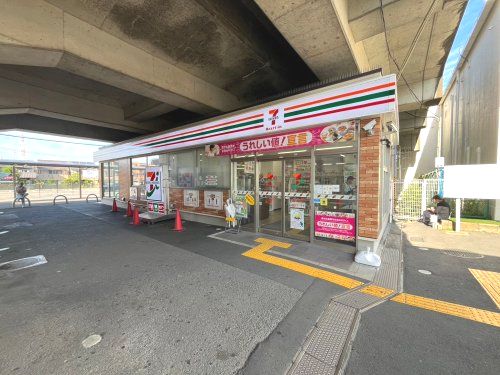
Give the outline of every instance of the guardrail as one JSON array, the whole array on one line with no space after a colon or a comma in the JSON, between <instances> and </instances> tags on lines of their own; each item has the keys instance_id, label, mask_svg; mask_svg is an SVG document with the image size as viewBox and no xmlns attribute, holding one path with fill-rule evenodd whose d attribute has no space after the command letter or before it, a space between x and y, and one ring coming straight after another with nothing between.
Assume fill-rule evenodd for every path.
<instances>
[{"instance_id":1,"label":"guardrail","mask_svg":"<svg viewBox=\"0 0 500 375\"><path fill-rule=\"evenodd\" d=\"M22 202L22 198L15 198L12 204L13 209L14 208L16 207L15 205L17 201ZM31 207L31 200L30 202L29 198L25 197L24 200L28 202L28 207Z\"/></svg>"},{"instance_id":2,"label":"guardrail","mask_svg":"<svg viewBox=\"0 0 500 375\"><path fill-rule=\"evenodd\" d=\"M96 202L99 202L99 199L97 195L95 194L88 194L86 198L86 202L88 203L89 201L89 197L94 196L96 198Z\"/></svg>"},{"instance_id":3,"label":"guardrail","mask_svg":"<svg viewBox=\"0 0 500 375\"><path fill-rule=\"evenodd\" d=\"M59 197L63 197L65 199L65 203L68 204L68 200L66 196L64 195L56 195L53 200L53 205L57 204L56 203L56 199Z\"/></svg>"}]
</instances>

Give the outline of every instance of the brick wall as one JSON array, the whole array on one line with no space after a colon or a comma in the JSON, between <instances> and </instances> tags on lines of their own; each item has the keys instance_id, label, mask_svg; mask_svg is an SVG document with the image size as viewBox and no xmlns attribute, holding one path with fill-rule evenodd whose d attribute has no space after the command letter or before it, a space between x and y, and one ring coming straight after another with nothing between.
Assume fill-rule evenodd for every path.
<instances>
[{"instance_id":1,"label":"brick wall","mask_svg":"<svg viewBox=\"0 0 500 375\"><path fill-rule=\"evenodd\" d=\"M184 188L172 188L172 186L169 190L169 195L170 203L174 204L174 207L182 210L197 213L207 214L216 216L225 217L224 209L220 210L205 208L204 195L204 190L200 189L199 192L199 207L194 207L184 206ZM223 204L229 197L229 190L223 190ZM211 191L221 191L216 189L211 189ZM197 190L195 189L187 189L190 190Z\"/></svg>"},{"instance_id":2,"label":"brick wall","mask_svg":"<svg viewBox=\"0 0 500 375\"><path fill-rule=\"evenodd\" d=\"M380 119L376 118L377 123L374 129L374 135L370 136L364 131L360 129L359 167L358 190L358 236L377 239L379 230L379 188L380 138L381 129L380 126ZM361 128L372 119L365 119L361 121Z\"/></svg>"}]
</instances>

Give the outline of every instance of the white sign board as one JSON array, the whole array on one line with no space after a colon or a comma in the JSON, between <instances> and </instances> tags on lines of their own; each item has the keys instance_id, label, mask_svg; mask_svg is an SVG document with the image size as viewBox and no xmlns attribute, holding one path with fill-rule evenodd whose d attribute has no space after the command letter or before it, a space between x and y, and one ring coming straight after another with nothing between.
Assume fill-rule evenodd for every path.
<instances>
[{"instance_id":1,"label":"white sign board","mask_svg":"<svg viewBox=\"0 0 500 375\"><path fill-rule=\"evenodd\" d=\"M146 183L145 181L146 189L146 196L148 201L163 201L162 176L162 167L148 167L146 170Z\"/></svg>"},{"instance_id":2,"label":"white sign board","mask_svg":"<svg viewBox=\"0 0 500 375\"><path fill-rule=\"evenodd\" d=\"M223 195L222 191L209 191L205 190L204 193L204 202L205 208L209 209L222 210L223 206L222 204L223 199Z\"/></svg>"},{"instance_id":3,"label":"white sign board","mask_svg":"<svg viewBox=\"0 0 500 375\"><path fill-rule=\"evenodd\" d=\"M500 165L496 164L478 164L476 165L456 165L444 167L444 175L443 194L445 198L458 198L481 199L500 199Z\"/></svg>"}]
</instances>

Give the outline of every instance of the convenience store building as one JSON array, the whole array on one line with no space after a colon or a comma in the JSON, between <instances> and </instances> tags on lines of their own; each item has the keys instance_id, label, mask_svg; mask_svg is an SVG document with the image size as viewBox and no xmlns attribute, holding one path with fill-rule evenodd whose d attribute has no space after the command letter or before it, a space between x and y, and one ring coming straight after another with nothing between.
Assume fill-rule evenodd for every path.
<instances>
[{"instance_id":1,"label":"convenience store building","mask_svg":"<svg viewBox=\"0 0 500 375\"><path fill-rule=\"evenodd\" d=\"M170 207L180 210L184 219L219 225L225 224L224 204L230 197L236 206L242 229L311 242L353 253L357 250L376 250L387 226L391 210L391 181L396 169L396 146L398 142L398 125L396 79L394 75L384 76L377 72L346 81L328 85L279 100L182 127L105 147L94 153L101 166L101 190L103 201L130 200L148 210L162 212Z\"/></svg>"}]
</instances>

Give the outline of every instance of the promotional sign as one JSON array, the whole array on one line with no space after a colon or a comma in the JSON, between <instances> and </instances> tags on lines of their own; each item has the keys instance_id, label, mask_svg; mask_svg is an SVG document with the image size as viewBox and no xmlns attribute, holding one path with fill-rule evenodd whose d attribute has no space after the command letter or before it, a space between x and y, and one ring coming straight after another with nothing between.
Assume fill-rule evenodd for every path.
<instances>
[{"instance_id":1,"label":"promotional sign","mask_svg":"<svg viewBox=\"0 0 500 375\"><path fill-rule=\"evenodd\" d=\"M236 213L235 217L239 219L244 219L248 218L248 205L246 201L245 196L241 195L237 195L234 199L234 205L236 209Z\"/></svg>"},{"instance_id":2,"label":"promotional sign","mask_svg":"<svg viewBox=\"0 0 500 375\"><path fill-rule=\"evenodd\" d=\"M223 195L222 191L204 191L204 204L205 208L209 209L222 210L223 206Z\"/></svg>"},{"instance_id":3,"label":"promotional sign","mask_svg":"<svg viewBox=\"0 0 500 375\"><path fill-rule=\"evenodd\" d=\"M255 173L255 162L251 161L249 162L244 162L244 173L248 173L251 174Z\"/></svg>"},{"instance_id":4,"label":"promotional sign","mask_svg":"<svg viewBox=\"0 0 500 375\"><path fill-rule=\"evenodd\" d=\"M291 229L293 229L304 230L305 226L304 219L304 209L292 208L290 210L290 225Z\"/></svg>"},{"instance_id":5,"label":"promotional sign","mask_svg":"<svg viewBox=\"0 0 500 375\"><path fill-rule=\"evenodd\" d=\"M138 194L138 190L136 186L133 186L129 188L129 198L132 200L137 200Z\"/></svg>"},{"instance_id":6,"label":"promotional sign","mask_svg":"<svg viewBox=\"0 0 500 375\"><path fill-rule=\"evenodd\" d=\"M270 152L275 152L279 150L306 147L311 147L317 145L331 144L351 141L355 139L356 120L332 124L322 127L274 135L246 140L223 143L216 145L210 145L217 150L217 155L224 156L235 155L259 152L261 153Z\"/></svg>"},{"instance_id":7,"label":"promotional sign","mask_svg":"<svg viewBox=\"0 0 500 375\"><path fill-rule=\"evenodd\" d=\"M255 204L255 200L253 196L251 194L247 193L245 196L245 199L248 204L252 206Z\"/></svg>"},{"instance_id":8,"label":"promotional sign","mask_svg":"<svg viewBox=\"0 0 500 375\"><path fill-rule=\"evenodd\" d=\"M217 186L218 184L218 176L216 175L206 175L204 179L204 185L207 186Z\"/></svg>"},{"instance_id":9,"label":"promotional sign","mask_svg":"<svg viewBox=\"0 0 500 375\"><path fill-rule=\"evenodd\" d=\"M190 190L186 189L183 191L184 195L184 206L191 207L199 207L199 191L197 190Z\"/></svg>"},{"instance_id":10,"label":"promotional sign","mask_svg":"<svg viewBox=\"0 0 500 375\"><path fill-rule=\"evenodd\" d=\"M332 212L326 211L316 211L315 220L315 236L346 241L355 241L356 232L355 227L355 214L353 213Z\"/></svg>"},{"instance_id":11,"label":"promotional sign","mask_svg":"<svg viewBox=\"0 0 500 375\"><path fill-rule=\"evenodd\" d=\"M148 212L150 212L160 214L165 214L165 204L162 202L157 202L159 203L153 202L148 202Z\"/></svg>"},{"instance_id":12,"label":"promotional sign","mask_svg":"<svg viewBox=\"0 0 500 375\"><path fill-rule=\"evenodd\" d=\"M317 195L332 195L335 193L340 192L340 185L315 185L314 187L316 196Z\"/></svg>"},{"instance_id":13,"label":"promotional sign","mask_svg":"<svg viewBox=\"0 0 500 375\"><path fill-rule=\"evenodd\" d=\"M145 183L146 187L146 197L148 201L163 201L162 176L162 167L146 167L146 179Z\"/></svg>"}]
</instances>

